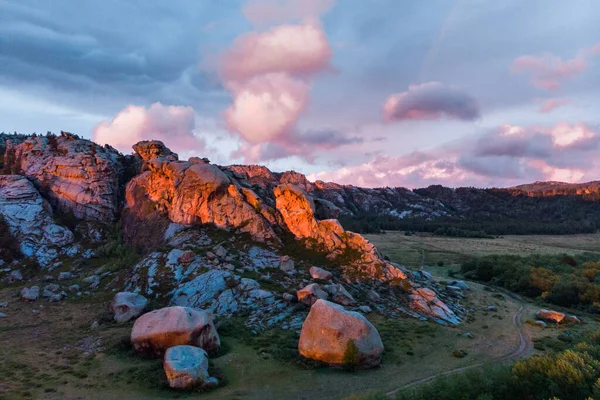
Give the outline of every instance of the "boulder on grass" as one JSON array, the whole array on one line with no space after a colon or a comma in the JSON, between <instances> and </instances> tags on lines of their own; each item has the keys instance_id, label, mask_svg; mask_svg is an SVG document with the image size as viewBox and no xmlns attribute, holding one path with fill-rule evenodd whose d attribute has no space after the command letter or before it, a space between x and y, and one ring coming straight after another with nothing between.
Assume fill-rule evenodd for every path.
<instances>
[{"instance_id":1,"label":"boulder on grass","mask_svg":"<svg viewBox=\"0 0 600 400\"><path fill-rule=\"evenodd\" d=\"M114 315L114 320L119 323L127 322L128 321L139 316L147 305L148 301L145 297L139 294L131 292L119 292L114 296L110 306L110 310Z\"/></svg>"},{"instance_id":2,"label":"boulder on grass","mask_svg":"<svg viewBox=\"0 0 600 400\"><path fill-rule=\"evenodd\" d=\"M343 306L325 300L319 299L315 303L303 324L298 347L300 354L305 357L324 362L335 367L343 366L344 354L350 341L354 341L358 349L359 367L370 368L379 366L384 347L377 329L360 313L345 310Z\"/></svg>"},{"instance_id":3,"label":"boulder on grass","mask_svg":"<svg viewBox=\"0 0 600 400\"><path fill-rule=\"evenodd\" d=\"M312 306L317 300L322 299L326 300L328 298L328 294L322 290L318 284L314 283L308 285L302 289L297 292L297 297L298 301L303 303L308 306Z\"/></svg>"},{"instance_id":4,"label":"boulder on grass","mask_svg":"<svg viewBox=\"0 0 600 400\"><path fill-rule=\"evenodd\" d=\"M565 316L565 317L562 322L577 324L581 323L581 321L578 317L573 315Z\"/></svg>"},{"instance_id":5,"label":"boulder on grass","mask_svg":"<svg viewBox=\"0 0 600 400\"><path fill-rule=\"evenodd\" d=\"M213 322L212 313L187 307L174 306L164 308L147 313L139 317L134 324L131 335L131 341L134 348L138 353L153 355L162 355L168 348L181 345L188 345L200 347L210 353L217 350L220 345L220 339Z\"/></svg>"},{"instance_id":6,"label":"boulder on grass","mask_svg":"<svg viewBox=\"0 0 600 400\"><path fill-rule=\"evenodd\" d=\"M544 309L541 309L536 315L537 318L541 320L558 323L562 322L565 318L565 314L556 311Z\"/></svg>"},{"instance_id":7,"label":"boulder on grass","mask_svg":"<svg viewBox=\"0 0 600 400\"><path fill-rule=\"evenodd\" d=\"M310 274L312 279L320 280L324 280L324 281L328 280L332 278L332 273L322 268L314 266L312 266L309 271Z\"/></svg>"},{"instance_id":8,"label":"boulder on grass","mask_svg":"<svg viewBox=\"0 0 600 400\"><path fill-rule=\"evenodd\" d=\"M288 256L281 256L280 259L280 270L285 272L289 274L291 274L295 272L295 268L294 261Z\"/></svg>"},{"instance_id":9,"label":"boulder on grass","mask_svg":"<svg viewBox=\"0 0 600 400\"><path fill-rule=\"evenodd\" d=\"M190 389L203 386L209 377L208 368L209 364L208 359L208 354L202 349L197 347L185 345L171 347L165 352L163 365L170 387L176 389Z\"/></svg>"},{"instance_id":10,"label":"boulder on grass","mask_svg":"<svg viewBox=\"0 0 600 400\"><path fill-rule=\"evenodd\" d=\"M40 294L40 288L37 286L33 286L29 288L23 288L20 293L21 298L25 301L30 302L37 300Z\"/></svg>"}]
</instances>

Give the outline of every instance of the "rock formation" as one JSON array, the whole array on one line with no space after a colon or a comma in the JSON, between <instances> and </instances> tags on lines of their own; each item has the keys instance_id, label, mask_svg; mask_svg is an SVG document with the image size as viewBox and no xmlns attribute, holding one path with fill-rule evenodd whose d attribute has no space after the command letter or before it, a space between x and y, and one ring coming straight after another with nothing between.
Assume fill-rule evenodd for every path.
<instances>
[{"instance_id":1,"label":"rock formation","mask_svg":"<svg viewBox=\"0 0 600 400\"><path fill-rule=\"evenodd\" d=\"M310 312L303 325L298 346L299 351L302 356L327 363L333 366L339 366L343 364L344 353L351 339L358 347L360 366L364 368L377 367L380 363L384 347L377 329L360 313L345 310L342 306L323 300L317 300Z\"/></svg>"},{"instance_id":2,"label":"rock formation","mask_svg":"<svg viewBox=\"0 0 600 400\"><path fill-rule=\"evenodd\" d=\"M72 134L61 132L61 136L33 136L18 144L14 145L8 140L5 160L10 157L17 170L33 182L43 195L47 197L52 205L59 211L73 214L76 218L107 223L115 220L119 212L118 196L120 175L123 170L120 154L113 148L99 146L89 140L81 139Z\"/></svg>"},{"instance_id":3,"label":"rock formation","mask_svg":"<svg viewBox=\"0 0 600 400\"><path fill-rule=\"evenodd\" d=\"M543 309L542 309L535 315L538 319L550 322L560 323L565 319L566 315L563 313L551 310Z\"/></svg>"},{"instance_id":4,"label":"rock formation","mask_svg":"<svg viewBox=\"0 0 600 400\"><path fill-rule=\"evenodd\" d=\"M70 230L55 223L52 217L52 208L41 196L33 184L24 177L17 175L0 175L0 213L6 221L13 235L19 243L21 252L24 256L35 258L42 267L48 267L55 261L60 254L68 254L73 255L77 253L77 248L69 246L73 243L74 236Z\"/></svg>"},{"instance_id":5,"label":"rock formation","mask_svg":"<svg viewBox=\"0 0 600 400\"><path fill-rule=\"evenodd\" d=\"M208 352L216 351L220 345L220 339L213 322L212 315L208 312L185 307L174 306L160 309L145 314L138 318L134 324L131 334L131 341L134 348L138 353L153 355L162 355L170 347L181 345L189 345L199 347Z\"/></svg>"},{"instance_id":6,"label":"rock formation","mask_svg":"<svg viewBox=\"0 0 600 400\"><path fill-rule=\"evenodd\" d=\"M307 244L327 253L329 258L339 258L346 277L349 281L373 280L390 281L394 279L408 279L405 272L383 259L381 255L373 245L360 235L344 230L338 221L333 219L317 221L315 217L315 207L313 199L300 187L288 183L275 187L274 192L276 200L276 207L282 216L285 226L297 239L306 240Z\"/></svg>"},{"instance_id":7,"label":"rock formation","mask_svg":"<svg viewBox=\"0 0 600 400\"><path fill-rule=\"evenodd\" d=\"M249 233L258 240L279 240L273 229L274 218L273 213L251 189L242 186L218 167L212 164L175 161L162 157L145 160L149 170L132 179L126 189L126 205L135 213L143 213L143 209L155 209L167 214L170 221L181 224L211 224L224 229L236 229ZM153 152L143 152L145 158L152 156Z\"/></svg>"}]
</instances>

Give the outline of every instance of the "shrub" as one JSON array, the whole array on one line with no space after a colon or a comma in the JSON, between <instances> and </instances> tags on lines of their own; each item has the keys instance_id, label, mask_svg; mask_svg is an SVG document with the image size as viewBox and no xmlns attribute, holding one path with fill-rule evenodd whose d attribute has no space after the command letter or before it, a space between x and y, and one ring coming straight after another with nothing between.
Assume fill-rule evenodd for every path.
<instances>
[{"instance_id":1,"label":"shrub","mask_svg":"<svg viewBox=\"0 0 600 400\"><path fill-rule=\"evenodd\" d=\"M347 344L343 357L343 366L346 370L351 371L355 371L358 367L360 363L359 356L359 350L354 340L350 339Z\"/></svg>"}]
</instances>

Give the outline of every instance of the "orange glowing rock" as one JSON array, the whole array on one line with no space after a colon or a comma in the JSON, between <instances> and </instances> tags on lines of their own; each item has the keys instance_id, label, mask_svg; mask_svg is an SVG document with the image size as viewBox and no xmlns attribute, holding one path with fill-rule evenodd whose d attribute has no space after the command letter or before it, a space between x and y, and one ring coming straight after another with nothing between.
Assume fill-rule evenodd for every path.
<instances>
[{"instance_id":1,"label":"orange glowing rock","mask_svg":"<svg viewBox=\"0 0 600 400\"><path fill-rule=\"evenodd\" d=\"M354 340L359 352L359 365L363 368L379 367L384 347L377 329L360 313L345 310L343 306L324 300L319 299L314 304L303 325L298 346L299 351L302 356L327 363L338 368L343 364L344 353L350 340Z\"/></svg>"}]
</instances>

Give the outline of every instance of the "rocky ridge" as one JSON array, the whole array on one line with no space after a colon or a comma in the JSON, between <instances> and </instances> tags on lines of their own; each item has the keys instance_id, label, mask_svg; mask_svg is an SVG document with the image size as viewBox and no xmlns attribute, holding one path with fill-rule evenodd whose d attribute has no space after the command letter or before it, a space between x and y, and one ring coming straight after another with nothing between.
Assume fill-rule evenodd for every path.
<instances>
[{"instance_id":1,"label":"rocky ridge","mask_svg":"<svg viewBox=\"0 0 600 400\"><path fill-rule=\"evenodd\" d=\"M123 156L110 147L102 147L64 131L60 136L31 136L17 143L6 140L5 165L15 165L22 175L2 176L1 197L5 199L0 211L9 222L15 219L14 203L20 199L11 188L17 182L23 193L27 192L37 207L32 221L46 227L41 234L32 227L11 222L19 242L56 247L67 257L94 257L93 240L89 240L90 222L111 227L110 221L125 218L154 233L159 239L131 272L121 287L171 305L207 309L219 316L247 313L247 325L259 330L275 326L298 330L309 310L295 307L297 291L317 281L333 301L355 310L370 309L392 317L407 314L422 318L429 317L441 323L457 324L463 311L459 304L431 281L414 276L402 266L386 261L376 248L360 235L344 230L336 219L328 218L337 208L325 199L315 200L313 185L303 176L293 172L281 174L275 187L255 183L265 176L269 179L277 175L259 167L255 176L243 175L237 167L222 167L196 157L183 162L160 141L140 142L134 146L135 156ZM76 231L87 230L85 247L74 242L74 233L52 221L52 210L71 213L75 219ZM437 308L410 308L421 287L436 293ZM309 264L301 255L289 257L288 246L307 249L322 258L319 265ZM81 280L81 285L95 290L107 284L99 274L91 274ZM53 256L35 256L44 268L59 255L59 250L43 250ZM332 273L328 279L312 279L310 271L314 266ZM369 298L369 292L381 293L377 301L356 302L354 298ZM126 185L126 167L136 172ZM162 223L150 227L149 222L154 218ZM24 256L36 255L28 249ZM214 235L223 237L217 243Z\"/></svg>"}]
</instances>

